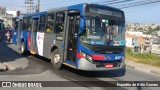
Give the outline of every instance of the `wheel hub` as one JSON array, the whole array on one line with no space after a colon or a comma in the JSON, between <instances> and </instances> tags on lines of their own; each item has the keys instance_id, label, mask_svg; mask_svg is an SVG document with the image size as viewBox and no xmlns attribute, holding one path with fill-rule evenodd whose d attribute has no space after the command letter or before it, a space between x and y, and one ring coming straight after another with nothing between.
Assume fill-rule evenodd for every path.
<instances>
[{"instance_id":1,"label":"wheel hub","mask_svg":"<svg viewBox=\"0 0 160 90\"><path fill-rule=\"evenodd\" d=\"M55 54L54 59L54 61L56 64L60 62L60 55L59 54Z\"/></svg>"},{"instance_id":2,"label":"wheel hub","mask_svg":"<svg viewBox=\"0 0 160 90\"><path fill-rule=\"evenodd\" d=\"M24 46L21 46L21 52L24 52Z\"/></svg>"}]
</instances>

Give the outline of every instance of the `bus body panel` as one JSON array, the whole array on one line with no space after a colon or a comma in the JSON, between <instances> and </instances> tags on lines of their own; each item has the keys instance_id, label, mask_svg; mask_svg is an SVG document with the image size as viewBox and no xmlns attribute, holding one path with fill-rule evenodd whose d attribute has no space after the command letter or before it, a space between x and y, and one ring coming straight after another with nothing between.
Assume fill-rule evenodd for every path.
<instances>
[{"instance_id":1,"label":"bus body panel","mask_svg":"<svg viewBox=\"0 0 160 90\"><path fill-rule=\"evenodd\" d=\"M18 30L16 29L14 29L12 35L12 43L16 45L17 45L17 36Z\"/></svg>"},{"instance_id":2,"label":"bus body panel","mask_svg":"<svg viewBox=\"0 0 160 90\"><path fill-rule=\"evenodd\" d=\"M37 33L36 37L37 35L36 39L37 47L36 45L37 49L37 54L41 56L45 56L44 51L44 44L45 46L44 42L45 44L44 40L45 36L43 32L37 32Z\"/></svg>"}]
</instances>

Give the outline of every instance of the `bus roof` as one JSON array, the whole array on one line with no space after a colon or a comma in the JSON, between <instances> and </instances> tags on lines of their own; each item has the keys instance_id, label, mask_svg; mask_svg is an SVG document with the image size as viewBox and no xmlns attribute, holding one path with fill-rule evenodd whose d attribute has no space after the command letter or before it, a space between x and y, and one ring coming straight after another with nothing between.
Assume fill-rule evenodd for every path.
<instances>
[{"instance_id":1,"label":"bus roof","mask_svg":"<svg viewBox=\"0 0 160 90\"><path fill-rule=\"evenodd\" d=\"M81 12L83 12L84 6L91 6L100 7L112 9L117 11L124 12L122 10L112 7L104 5L97 4L93 3L81 3L83 4L78 4L64 7L58 8L53 8L46 11L34 13L32 14L26 14L19 16L15 17L15 19L26 17L34 17L45 14L58 11L71 10L76 9L80 11Z\"/></svg>"}]
</instances>

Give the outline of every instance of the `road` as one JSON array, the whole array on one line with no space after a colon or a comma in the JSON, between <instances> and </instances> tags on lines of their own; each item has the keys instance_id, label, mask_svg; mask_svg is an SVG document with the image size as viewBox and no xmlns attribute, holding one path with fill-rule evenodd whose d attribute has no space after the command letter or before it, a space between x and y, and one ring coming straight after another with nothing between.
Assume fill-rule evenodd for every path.
<instances>
[{"instance_id":1,"label":"road","mask_svg":"<svg viewBox=\"0 0 160 90\"><path fill-rule=\"evenodd\" d=\"M59 70L53 70L52 65L53 64L49 63L49 60L41 57L32 55L28 55L24 56L19 53L19 50L17 46L12 44L8 44L1 40L0 43L0 62L1 62L6 65L9 69L10 70L6 71L0 72L0 81L138 81L160 81L160 76L152 74L139 71L136 70L128 67L126 67L126 72L125 76L119 76L118 74L119 72L118 71L114 72L113 71L103 72L94 72L78 71L68 67L64 66L63 65L63 69ZM135 90L159 90L159 88L153 87L107 87L87 87L86 83L84 84L80 84L79 87L54 87L54 89L64 90L68 89L75 90L109 90L111 89L126 90L130 89ZM21 88L13 88L11 89L19 90L17 89L21 90ZM12 88L3 88L3 90L7 90ZM35 89L41 90L45 89L43 88L37 88ZM110 82L106 82L103 84L110 84ZM51 89L53 90L53 88L48 88L46 89ZM25 88L28 89L34 89L32 88Z\"/></svg>"}]
</instances>

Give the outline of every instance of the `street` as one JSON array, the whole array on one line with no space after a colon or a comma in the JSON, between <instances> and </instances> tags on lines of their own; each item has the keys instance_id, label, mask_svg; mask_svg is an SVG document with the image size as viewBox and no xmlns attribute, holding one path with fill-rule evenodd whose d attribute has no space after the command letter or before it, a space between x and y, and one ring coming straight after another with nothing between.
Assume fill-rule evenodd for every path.
<instances>
[{"instance_id":1,"label":"street","mask_svg":"<svg viewBox=\"0 0 160 90\"><path fill-rule=\"evenodd\" d=\"M39 56L33 55L24 56L19 53L19 51L18 46L12 44L8 44L3 40L1 40L0 43L0 62L4 64L5 64L8 69L7 71L0 72L0 81L160 81L160 76L148 73L143 72L133 69L129 67L126 67L126 72L125 76L121 76L117 74L119 73L118 71L116 72L109 71L105 72L91 72L74 70L74 69L64 66L63 67L61 70L53 70L52 65L49 61L48 59L43 58ZM86 89L88 90L93 89L98 90L96 89L105 90L107 89L109 90L112 88L104 87L86 87L86 85L82 84L81 83L80 87L67 87L67 89L71 89L78 90ZM120 88L120 86L118 89L122 89L145 90L151 90L155 89L159 90L158 88L154 87L124 87ZM66 90L66 88L64 87L56 87L56 89L65 90ZM7 89L8 88L3 88L3 90ZM18 89L16 88L12 88L16 90ZM117 87L113 87L116 89L118 88ZM44 88L40 88L38 89L42 89Z\"/></svg>"}]
</instances>

